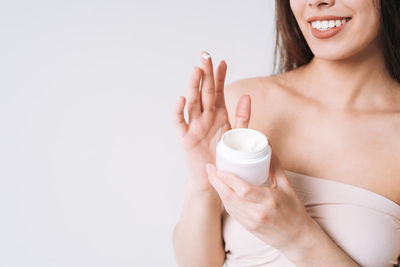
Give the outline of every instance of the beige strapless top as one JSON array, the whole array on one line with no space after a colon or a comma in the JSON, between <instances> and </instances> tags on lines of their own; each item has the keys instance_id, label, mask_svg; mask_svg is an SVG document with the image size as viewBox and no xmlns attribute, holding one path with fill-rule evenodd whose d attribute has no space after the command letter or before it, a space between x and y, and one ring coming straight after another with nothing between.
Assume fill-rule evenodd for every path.
<instances>
[{"instance_id":1,"label":"beige strapless top","mask_svg":"<svg viewBox=\"0 0 400 267\"><path fill-rule=\"evenodd\" d=\"M398 263L397 260L400 254L400 206L388 198L366 189L336 181L309 176L286 170L285 171L292 185L303 202L307 211L312 217L340 248L356 261L359 265L372 267L391 266ZM225 242L226 260L224 266L229 267L251 267L274 266L284 267L295 266L276 249L263 242L244 228L224 210L222 217L223 237ZM266 184L270 185L270 178Z\"/></svg>"}]
</instances>

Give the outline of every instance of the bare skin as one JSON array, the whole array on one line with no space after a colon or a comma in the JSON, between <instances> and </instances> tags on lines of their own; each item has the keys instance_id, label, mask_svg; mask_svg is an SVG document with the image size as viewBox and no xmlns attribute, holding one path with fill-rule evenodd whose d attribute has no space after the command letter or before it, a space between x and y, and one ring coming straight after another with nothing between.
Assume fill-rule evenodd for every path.
<instances>
[{"instance_id":1,"label":"bare skin","mask_svg":"<svg viewBox=\"0 0 400 267\"><path fill-rule=\"evenodd\" d=\"M284 169L312 176L341 182L361 187L386 197L400 205L400 149L400 87L392 82L393 95L386 96L388 92L382 91L380 96L382 100L377 107L372 107L367 102L364 110L328 108L316 100L305 95L299 88L299 76L308 71L304 68L281 75L251 78L235 82L234 86L242 88L244 94L250 94L252 100L252 115L249 127L260 131L271 138L276 153ZM330 101L335 103L340 96L333 95Z\"/></svg>"},{"instance_id":2,"label":"bare skin","mask_svg":"<svg viewBox=\"0 0 400 267\"><path fill-rule=\"evenodd\" d=\"M180 97L174 109L174 121L179 139L189 168L189 175L185 184L185 198L183 210L179 221L173 231L173 237L174 251L178 266L190 266L194 267L201 266L222 266L225 259L224 245L222 237L221 216L223 206L220 198L208 179L205 167L206 163L214 163L216 145L223 133L232 128L247 127L250 119L250 98L242 95L235 108L235 120L232 124L232 113L226 109L225 85L224 87L227 66L224 60L220 62L214 73L211 57L203 57L209 53L202 52L201 61L201 68L195 66L189 80L187 97ZM188 111L188 122L186 122L183 113L186 104Z\"/></svg>"},{"instance_id":3,"label":"bare skin","mask_svg":"<svg viewBox=\"0 0 400 267\"><path fill-rule=\"evenodd\" d=\"M279 168L317 177L354 185L384 196L400 205L400 140L400 86L389 74L384 64L382 49L378 40L378 17L374 16L372 1L311 1L291 0L292 9L303 33L315 56L309 64L280 75L244 79L225 86L212 87L212 68L202 61L205 83L200 90L202 103L190 101L198 87L199 73L192 77L194 88L188 96L189 123L184 122L183 111L185 100L180 98L175 109L175 121L190 172L186 187L185 205L181 218L174 231L175 254L179 266L221 266L224 261L224 254L220 220L221 202L213 188L217 183L211 185L204 169L205 163L214 161L216 139L238 119L243 126L261 131L268 137L273 145L273 154L280 160ZM332 242L319 227L313 227L303 235L313 240L309 250L295 241L292 249L279 249L298 266L357 266L355 262ZM338 13L354 17L344 34L330 42L318 40L311 36L307 19L312 15L324 15ZM216 100L206 93L215 90L217 98L223 90L226 109L213 109L211 103ZM226 66L221 63L216 70L216 82L225 76ZM222 186L217 188L219 196L228 203L228 194L222 193ZM204 118L190 120L192 110L197 110L194 115ZM291 226L280 233L286 234L296 227ZM267 229L269 220L261 220ZM281 181L285 181L284 174L280 171ZM298 215L304 215L300 208Z\"/></svg>"},{"instance_id":4,"label":"bare skin","mask_svg":"<svg viewBox=\"0 0 400 267\"><path fill-rule=\"evenodd\" d=\"M270 138L271 145L275 143L273 133L281 134L280 130L284 126L289 132L290 116L278 104L290 105L286 98L279 98L284 92L283 88L278 82L283 77L275 76L267 78L257 78L241 80L225 87L224 104L220 108L213 108L207 107L207 87L201 88L200 93L189 93L188 99L204 97L202 101L203 108L197 110L198 114L196 119L189 114L189 123L185 122L183 116L183 108L186 101L182 97L178 100L175 110L175 121L182 146L191 167L185 188L186 193L184 208L180 219L174 230L174 252L179 266L221 266L225 259L221 225L221 202L213 188L216 184L207 184L211 177L206 178L201 171L201 165L212 160L215 153L215 140L235 121L236 127L247 127L250 121L259 123L250 127L260 130ZM284 254L298 266L316 266L325 265L329 262L331 266L358 266L355 262L331 240L304 210L303 205L287 182L286 176L283 172L284 167L277 160L271 161L271 168L279 170L270 177L279 178L278 187L271 188L277 195L283 193L279 189L286 188L291 196L286 203L287 212L294 212L289 216L281 217L279 221L289 220L293 223L289 218L298 218L299 222L294 225L284 224L290 228L282 229L282 234L298 238L285 238L280 240L293 240L289 243L278 241L277 245ZM268 224L275 220L268 221L266 216L256 222L250 219L246 223L253 225L248 229L260 233L261 240L264 236L261 231L263 226L268 233ZM194 86L189 85L189 91L198 91L200 73L195 70L191 78ZM220 63L216 72L216 81L226 70L225 63ZM265 198L266 207L270 206L269 201L271 194L258 192L259 196ZM211 63L202 60L202 64L206 72L212 73ZM228 194L222 193L220 186L217 191L223 201L227 201ZM194 109L193 105L198 101L189 100L189 113ZM272 145L273 157L280 152ZM223 88L211 86L216 93ZM283 201L280 207L274 211L284 210ZM262 188L253 188L251 195ZM205 79L211 79L210 74L204 74ZM301 235L296 234L296 230L301 229ZM266 214L276 213L268 209ZM255 100L250 103L248 95ZM268 244L277 240L266 240ZM293 204L299 208L290 209ZM202 137L201 132L207 133ZM270 233L265 236L271 238Z\"/></svg>"},{"instance_id":5,"label":"bare skin","mask_svg":"<svg viewBox=\"0 0 400 267\"><path fill-rule=\"evenodd\" d=\"M269 103L277 110L271 120L276 120L276 126L261 126L265 120L255 119L254 124L259 125L273 136L277 153L285 169L317 177L334 180L358 186L377 193L400 204L400 167L398 163L400 159L400 85L390 75L385 65L383 53L384 48L379 38L380 16L374 5L374 1L333 0L315 1L290 0L291 8L306 41L315 56L309 64L284 74L271 77L259 77L260 90L266 92L266 100L275 99ZM312 35L310 20L311 16L340 15L352 18L347 26L336 36L326 39L319 39ZM275 103L291 103L281 105Z\"/></svg>"}]
</instances>

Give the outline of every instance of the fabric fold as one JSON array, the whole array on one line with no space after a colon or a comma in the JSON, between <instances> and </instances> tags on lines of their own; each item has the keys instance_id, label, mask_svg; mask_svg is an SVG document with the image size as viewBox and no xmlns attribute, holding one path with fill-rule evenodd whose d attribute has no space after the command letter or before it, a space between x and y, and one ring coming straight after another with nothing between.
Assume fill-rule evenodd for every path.
<instances>
[{"instance_id":1,"label":"fabric fold","mask_svg":"<svg viewBox=\"0 0 400 267\"><path fill-rule=\"evenodd\" d=\"M392 266L397 263L397 259L400 254L400 205L388 198L366 189L337 181L320 178L285 170L289 180L304 204L306 210L311 216L340 248L356 261L360 266ZM260 240L243 227L225 211L222 218L223 228L223 236L225 243L226 259L224 267L251 267L274 266L291 267L295 265L276 249Z\"/></svg>"}]
</instances>

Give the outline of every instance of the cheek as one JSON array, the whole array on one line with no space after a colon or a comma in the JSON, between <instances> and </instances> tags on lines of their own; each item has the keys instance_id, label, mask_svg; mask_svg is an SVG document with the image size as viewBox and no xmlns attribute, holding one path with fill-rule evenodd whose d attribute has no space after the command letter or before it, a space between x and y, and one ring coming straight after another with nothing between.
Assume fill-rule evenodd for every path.
<instances>
[{"instance_id":1,"label":"cheek","mask_svg":"<svg viewBox=\"0 0 400 267\"><path fill-rule=\"evenodd\" d=\"M346 0L350 8L351 8L356 12L355 17L357 19L354 24L352 31L353 37L358 37L362 39L367 39L372 40L378 34L380 21L379 15L376 11L375 7L374 2L379 2L375 0L365 0L361 1L357 0Z\"/></svg>"},{"instance_id":2,"label":"cheek","mask_svg":"<svg viewBox=\"0 0 400 267\"><path fill-rule=\"evenodd\" d=\"M366 16L360 17L360 19L355 24L351 34L353 34L354 38L354 42L358 41L359 42L370 42L376 38L378 36L380 23L378 18L372 14L370 16Z\"/></svg>"},{"instance_id":3,"label":"cheek","mask_svg":"<svg viewBox=\"0 0 400 267\"><path fill-rule=\"evenodd\" d=\"M305 19L305 14L304 14L306 6L307 6L307 1L305 0L291 0L290 2L290 6L293 14L300 29L304 36L306 33L308 24Z\"/></svg>"},{"instance_id":4,"label":"cheek","mask_svg":"<svg viewBox=\"0 0 400 267\"><path fill-rule=\"evenodd\" d=\"M299 19L301 19L303 13L306 5L307 4L306 2L308 1L304 0L290 0L289 3L290 3L290 7L297 21L299 21Z\"/></svg>"}]
</instances>

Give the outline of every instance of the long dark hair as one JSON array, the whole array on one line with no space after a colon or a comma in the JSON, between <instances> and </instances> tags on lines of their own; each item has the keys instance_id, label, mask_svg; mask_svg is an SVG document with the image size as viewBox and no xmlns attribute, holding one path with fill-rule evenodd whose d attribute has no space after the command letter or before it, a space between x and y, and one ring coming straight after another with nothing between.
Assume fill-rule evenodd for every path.
<instances>
[{"instance_id":1,"label":"long dark hair","mask_svg":"<svg viewBox=\"0 0 400 267\"><path fill-rule=\"evenodd\" d=\"M276 39L274 61L275 72L280 73L294 69L310 62L314 56L305 39L298 25L290 6L289 0L276 0L275 5L276 11L275 15L276 27ZM385 66L393 79L400 83L400 0L381 0L373 2L377 5L377 10L380 14L380 39L382 43Z\"/></svg>"}]
</instances>

